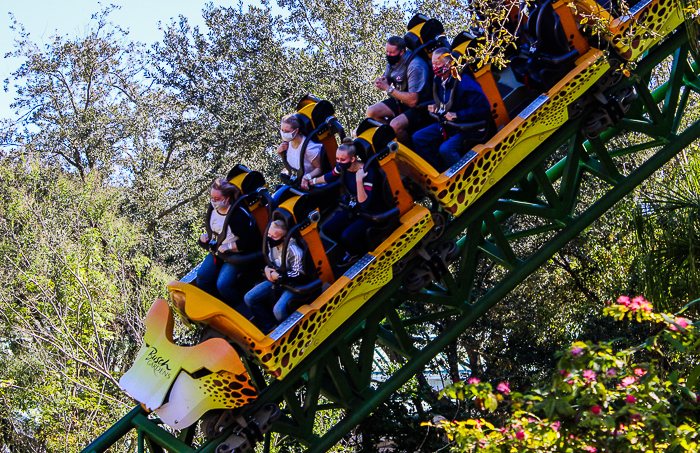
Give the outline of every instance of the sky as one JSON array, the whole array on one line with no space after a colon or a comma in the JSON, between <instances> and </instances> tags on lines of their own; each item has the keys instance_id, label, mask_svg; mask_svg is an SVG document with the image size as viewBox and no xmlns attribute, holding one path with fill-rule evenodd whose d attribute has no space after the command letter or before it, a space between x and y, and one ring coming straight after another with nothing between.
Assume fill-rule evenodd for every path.
<instances>
[{"instance_id":1,"label":"sky","mask_svg":"<svg viewBox=\"0 0 700 453\"><path fill-rule=\"evenodd\" d=\"M48 42L50 37L54 35L83 36L86 24L90 21L91 15L101 10L108 2L101 3L95 0L73 0L69 1L27 0L23 2L8 2L0 12L0 49L3 55L14 50L14 41L17 37L17 33L11 30L12 20L10 13L23 25L33 41L38 44ZM168 24L172 18L176 19L180 15L187 17L191 26L203 26L202 11L208 1L202 0L114 0L114 4L121 6L120 10L112 12L109 17L112 22L130 31L129 36L132 40L150 44L161 40L162 34L158 27L158 23ZM16 118L15 113L8 107L14 98L14 92L6 93L0 89L0 118ZM13 71L17 69L22 62L15 58L4 58L0 63L0 83L10 76ZM213 3L222 6L238 5L238 0L220 0ZM244 0L244 4L259 4L259 0Z\"/></svg>"}]
</instances>

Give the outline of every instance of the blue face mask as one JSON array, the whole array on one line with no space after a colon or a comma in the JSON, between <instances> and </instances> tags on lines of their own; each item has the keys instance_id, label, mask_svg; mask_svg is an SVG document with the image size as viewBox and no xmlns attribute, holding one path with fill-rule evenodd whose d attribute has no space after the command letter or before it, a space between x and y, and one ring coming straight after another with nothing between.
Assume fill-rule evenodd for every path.
<instances>
[{"instance_id":1,"label":"blue face mask","mask_svg":"<svg viewBox=\"0 0 700 453\"><path fill-rule=\"evenodd\" d=\"M351 160L350 162L342 163L338 162L337 165L341 170L347 170L351 167L353 162Z\"/></svg>"}]
</instances>

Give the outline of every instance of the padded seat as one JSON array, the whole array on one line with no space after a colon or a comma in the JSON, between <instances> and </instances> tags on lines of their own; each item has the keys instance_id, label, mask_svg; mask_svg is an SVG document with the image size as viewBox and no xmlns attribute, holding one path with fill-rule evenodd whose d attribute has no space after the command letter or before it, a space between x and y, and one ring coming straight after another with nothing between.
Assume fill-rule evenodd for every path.
<instances>
[{"instance_id":1,"label":"padded seat","mask_svg":"<svg viewBox=\"0 0 700 453\"><path fill-rule=\"evenodd\" d=\"M554 10L551 0L547 0L530 15L526 28L530 35L537 37L531 47L531 52L527 59L522 58L513 61L513 70L520 81L543 92L549 89L574 67L575 61L580 55L579 50L571 47L565 30L559 15Z\"/></svg>"}]
</instances>

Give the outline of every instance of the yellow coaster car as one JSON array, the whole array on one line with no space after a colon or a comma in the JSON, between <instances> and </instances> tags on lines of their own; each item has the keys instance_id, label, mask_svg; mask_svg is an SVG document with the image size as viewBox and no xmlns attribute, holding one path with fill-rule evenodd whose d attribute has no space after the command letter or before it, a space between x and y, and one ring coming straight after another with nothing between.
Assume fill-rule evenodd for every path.
<instances>
[{"instance_id":1,"label":"yellow coaster car","mask_svg":"<svg viewBox=\"0 0 700 453\"><path fill-rule=\"evenodd\" d=\"M176 428L182 428L194 422L210 410L242 407L257 396L237 351L278 379L282 379L393 277L393 266L418 244L432 229L434 224L431 212L425 207L415 204L401 182L393 153L389 152L388 145L394 137L391 127L368 124L359 128L355 146L366 165L375 165L385 177L384 190L393 207L380 216L380 227L391 225L386 237L373 235L376 246L337 278L332 271L319 230L320 211L309 208L308 203L312 196L289 189L269 219L286 218L297 241L303 244L314 269L306 272L314 278L308 286L313 290L324 288L321 295L301 306L268 335L263 334L255 325L223 302L185 281L175 281L168 285L173 308L186 322L209 326L224 335L225 339L211 339L193 347L181 347L172 343L172 314L165 301L157 301L149 312L145 342L135 364L120 380L120 386L150 410L154 410L166 424ZM247 178L245 174L239 174L230 181L238 185ZM254 215L259 211L266 211L261 205L255 204L249 207ZM306 288L290 288L302 292Z\"/></svg>"}]
</instances>

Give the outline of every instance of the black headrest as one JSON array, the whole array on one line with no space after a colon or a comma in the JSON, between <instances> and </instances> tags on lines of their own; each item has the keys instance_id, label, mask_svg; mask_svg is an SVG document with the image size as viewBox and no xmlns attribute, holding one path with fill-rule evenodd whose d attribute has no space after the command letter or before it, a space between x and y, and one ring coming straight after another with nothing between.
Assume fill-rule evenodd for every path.
<instances>
[{"instance_id":1,"label":"black headrest","mask_svg":"<svg viewBox=\"0 0 700 453\"><path fill-rule=\"evenodd\" d=\"M368 141L362 138L356 138L353 142L356 152L357 156L361 161L365 162L374 154L372 146Z\"/></svg>"},{"instance_id":2,"label":"black headrest","mask_svg":"<svg viewBox=\"0 0 700 453\"><path fill-rule=\"evenodd\" d=\"M478 48L478 43L487 41L484 36L476 36L466 31L463 31L455 37L450 47L452 50L452 54L456 59L463 55L474 56L474 52L469 52L469 50ZM469 71L464 71L468 68L475 72L479 68L478 60L472 62L462 70L463 73ZM455 50L455 49L467 43L465 49Z\"/></svg>"},{"instance_id":3,"label":"black headrest","mask_svg":"<svg viewBox=\"0 0 700 453\"><path fill-rule=\"evenodd\" d=\"M239 175L243 173L249 173L252 171L242 164L236 164L229 172L227 175L226 179L229 181Z\"/></svg>"},{"instance_id":4,"label":"black headrest","mask_svg":"<svg viewBox=\"0 0 700 453\"><path fill-rule=\"evenodd\" d=\"M300 222L304 221L309 215L313 211L318 207L313 204L313 199L306 195L288 186L286 186L275 193L275 199L279 207L272 213L271 220L275 220L280 219L284 220L289 228ZM293 197L297 197L292 206L292 212L287 211L289 204L285 204L285 208L281 207L285 201L292 199Z\"/></svg>"},{"instance_id":5,"label":"black headrest","mask_svg":"<svg viewBox=\"0 0 700 453\"><path fill-rule=\"evenodd\" d=\"M313 109L311 114L314 127L318 128L321 124L325 122L328 118L334 116L335 112L333 105L329 101L325 100L322 100L317 102L317 103Z\"/></svg>"},{"instance_id":6,"label":"black headrest","mask_svg":"<svg viewBox=\"0 0 700 453\"><path fill-rule=\"evenodd\" d=\"M321 101L319 98L314 95L310 94L307 94L301 98L297 104L296 108L296 112L300 110L304 107L308 105L313 103L317 103Z\"/></svg>"},{"instance_id":7,"label":"black headrest","mask_svg":"<svg viewBox=\"0 0 700 453\"><path fill-rule=\"evenodd\" d=\"M441 22L436 19L430 19L425 23L421 29L421 38L424 43L429 41L434 40L445 33L444 28Z\"/></svg>"},{"instance_id":8,"label":"black headrest","mask_svg":"<svg viewBox=\"0 0 700 453\"><path fill-rule=\"evenodd\" d=\"M363 137L356 138L353 143L355 147L357 155L363 162L367 162L372 156L380 152L386 148L390 142L396 138L395 132L391 126L379 123L374 120L367 118L357 127L357 134L360 135L369 128L376 128L375 132L369 140Z\"/></svg>"},{"instance_id":9,"label":"black headrest","mask_svg":"<svg viewBox=\"0 0 700 453\"><path fill-rule=\"evenodd\" d=\"M537 46L540 51L546 54L556 55L568 52L569 48L568 40L559 16L554 10L551 1L546 1L539 9L537 16L536 26Z\"/></svg>"},{"instance_id":10,"label":"black headrest","mask_svg":"<svg viewBox=\"0 0 700 453\"><path fill-rule=\"evenodd\" d=\"M405 34L403 38L406 43L406 47L407 49L412 51L418 48L422 44L420 36L417 35L411 32Z\"/></svg>"},{"instance_id":11,"label":"black headrest","mask_svg":"<svg viewBox=\"0 0 700 453\"><path fill-rule=\"evenodd\" d=\"M311 119L300 113L296 113L295 116L299 120L301 127L300 125L299 131L302 135L307 136L311 133L314 129Z\"/></svg>"},{"instance_id":12,"label":"black headrest","mask_svg":"<svg viewBox=\"0 0 700 453\"><path fill-rule=\"evenodd\" d=\"M466 31L463 31L457 35L452 42L450 48L454 50L461 45L467 42L469 43L467 47L472 47L472 42L478 39L474 35Z\"/></svg>"},{"instance_id":13,"label":"black headrest","mask_svg":"<svg viewBox=\"0 0 700 453\"><path fill-rule=\"evenodd\" d=\"M426 22L430 19L428 17L420 13L416 13L411 19L408 23L407 25L407 29L410 30L420 24Z\"/></svg>"},{"instance_id":14,"label":"black headrest","mask_svg":"<svg viewBox=\"0 0 700 453\"><path fill-rule=\"evenodd\" d=\"M245 195L254 192L260 188L265 186L266 184L264 177L260 172L250 170L242 164L238 164L232 168L227 175L226 179L229 181L246 172L246 175L240 183L241 192Z\"/></svg>"}]
</instances>

